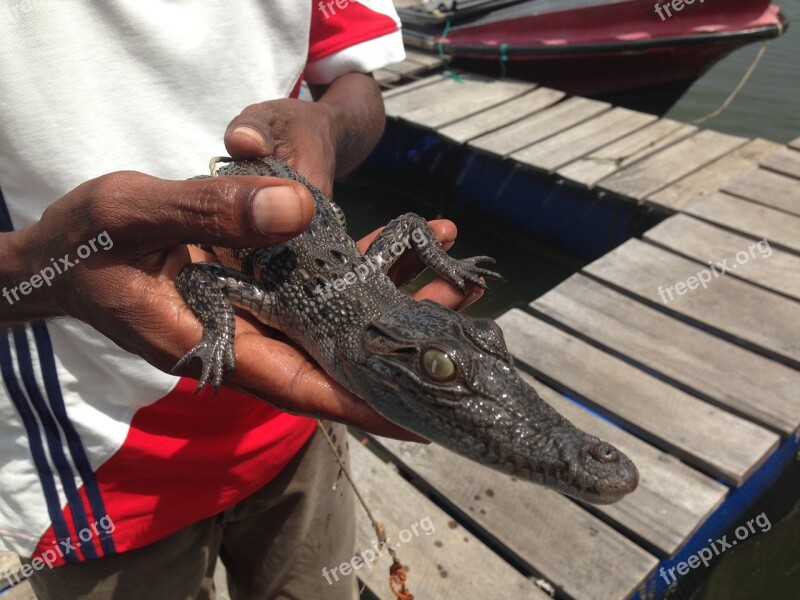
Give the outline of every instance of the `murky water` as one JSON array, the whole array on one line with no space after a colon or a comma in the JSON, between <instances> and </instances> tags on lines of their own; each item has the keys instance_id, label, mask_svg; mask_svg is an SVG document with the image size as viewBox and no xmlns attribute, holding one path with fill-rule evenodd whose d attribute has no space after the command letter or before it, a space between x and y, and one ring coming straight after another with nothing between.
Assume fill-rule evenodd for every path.
<instances>
[{"instance_id":1,"label":"murky water","mask_svg":"<svg viewBox=\"0 0 800 600\"><path fill-rule=\"evenodd\" d=\"M771 42L766 52L749 81L730 106L717 118L703 125L714 130L746 137L761 137L775 141L786 142L800 135L800 38L800 0L776 0L790 23L788 30L783 36ZM698 118L716 109L735 88L752 63L761 47L760 42L740 49L713 66L681 99L666 116L685 122Z\"/></svg>"}]
</instances>

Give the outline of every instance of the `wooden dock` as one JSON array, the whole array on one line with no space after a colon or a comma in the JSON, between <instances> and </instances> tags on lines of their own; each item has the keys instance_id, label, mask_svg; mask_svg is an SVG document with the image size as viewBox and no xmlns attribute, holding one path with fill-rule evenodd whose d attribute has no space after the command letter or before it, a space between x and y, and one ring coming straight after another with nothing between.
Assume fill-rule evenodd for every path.
<instances>
[{"instance_id":1,"label":"wooden dock","mask_svg":"<svg viewBox=\"0 0 800 600\"><path fill-rule=\"evenodd\" d=\"M707 544L707 539L754 516L746 512L796 456L800 439L800 138L786 146L761 139L750 140L636 112L526 83L460 74L460 83L437 72L384 92L388 121L410 139L439 140L458 161L457 177L479 180L469 169L506 169L509 178L523 176L535 184L566 188L597 203L608 202L651 210L663 219L639 237L614 245L555 289L498 319L520 368L552 405L581 427L622 448L639 467L642 482L636 492L612 506L592 507L483 468L438 447L371 439L369 445L382 458L352 443L355 475L390 536L429 516L437 533L413 538L397 551L409 568L410 588L417 598L546 598L550 594L578 600L660 598L668 587L660 567L672 567ZM386 584L389 561L384 558L370 574L359 573L372 594L381 599L394 599ZM362 518L358 545L369 548L375 534ZM501 201L494 198L477 210L496 208ZM524 229L524 219L506 218Z\"/></svg>"},{"instance_id":2,"label":"wooden dock","mask_svg":"<svg viewBox=\"0 0 800 600\"><path fill-rule=\"evenodd\" d=\"M581 600L615 600L662 597L666 586L659 569L673 566L707 544L707 539L752 517L747 510L798 453L800 414L800 138L788 145L727 135L521 82L493 80L462 74L459 81L428 72L439 65L438 58L414 52L407 61L375 74L384 84L389 124L421 132L454 149L463 170L505 169L528 184L568 190L596 202L649 208L665 218L641 236L610 247L578 273L522 309L513 309L498 319L519 366L546 400L580 427L616 445L633 459L642 474L638 490L613 506L589 507L556 493L480 467L441 448L380 439L350 440L354 477L408 569L410 589L417 599L544 599L553 596ZM389 559L384 555L372 569L358 572L369 593L382 600L395 600L387 584ZM358 551L373 548L374 532L359 510ZM435 526L435 532L402 536L426 518ZM8 598L31 599L29 588L19 587ZM711 272L705 286L690 283ZM735 268L717 277L724 261ZM506 201L500 189L492 207Z\"/></svg>"}]
</instances>

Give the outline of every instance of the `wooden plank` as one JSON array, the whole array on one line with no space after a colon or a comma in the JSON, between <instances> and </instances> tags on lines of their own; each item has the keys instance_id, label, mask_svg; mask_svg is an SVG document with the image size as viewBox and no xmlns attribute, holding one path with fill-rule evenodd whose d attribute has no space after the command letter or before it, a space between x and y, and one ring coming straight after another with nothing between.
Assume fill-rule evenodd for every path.
<instances>
[{"instance_id":1,"label":"wooden plank","mask_svg":"<svg viewBox=\"0 0 800 600\"><path fill-rule=\"evenodd\" d=\"M780 246L800 254L800 218L723 193L717 193L687 208L686 212L709 222L714 223L756 239L766 238L772 246Z\"/></svg>"},{"instance_id":2,"label":"wooden plank","mask_svg":"<svg viewBox=\"0 0 800 600\"><path fill-rule=\"evenodd\" d=\"M13 572L20 567L19 557L15 553L9 552L0 552L0 583L0 589L10 584L4 577L6 573ZM25 581L2 593L3 600L36 600L36 597L29 582ZM13 576L11 581L16 581Z\"/></svg>"},{"instance_id":3,"label":"wooden plank","mask_svg":"<svg viewBox=\"0 0 800 600\"><path fill-rule=\"evenodd\" d=\"M404 114L425 106L440 102L451 93L452 86L459 85L455 83L450 79L445 79L440 74L433 77L437 80L429 85L421 86L402 94L388 97L384 96L384 101L386 116L390 118L398 119Z\"/></svg>"},{"instance_id":4,"label":"wooden plank","mask_svg":"<svg viewBox=\"0 0 800 600\"><path fill-rule=\"evenodd\" d=\"M800 180L800 153L798 150L786 147L776 153L763 160L761 164L767 168Z\"/></svg>"},{"instance_id":5,"label":"wooden plank","mask_svg":"<svg viewBox=\"0 0 800 600\"><path fill-rule=\"evenodd\" d=\"M791 213L800 217L800 182L796 179L765 169L757 169L745 174L724 187L723 191L729 194L741 197L766 206Z\"/></svg>"},{"instance_id":6,"label":"wooden plank","mask_svg":"<svg viewBox=\"0 0 800 600\"><path fill-rule=\"evenodd\" d=\"M504 331L509 350L521 361L531 367L538 378L544 377L548 384L556 381L558 387L608 414L644 439L704 471L737 486L747 479L777 447L780 438L777 434L700 400L541 320L514 309L501 316L497 321Z\"/></svg>"},{"instance_id":7,"label":"wooden plank","mask_svg":"<svg viewBox=\"0 0 800 600\"><path fill-rule=\"evenodd\" d=\"M720 267L727 258L726 264L731 266L730 275L800 300L800 257L779 249L772 249L766 241L755 242L751 239L732 233L686 215L677 215L664 221L644 234L645 239L694 260L707 264L713 263Z\"/></svg>"},{"instance_id":8,"label":"wooden plank","mask_svg":"<svg viewBox=\"0 0 800 600\"><path fill-rule=\"evenodd\" d=\"M451 81L452 89L445 91L438 101L402 114L402 119L419 126L434 129L454 122L531 91L535 86L529 83L510 80L473 81L466 79L464 84L459 84Z\"/></svg>"},{"instance_id":9,"label":"wooden plank","mask_svg":"<svg viewBox=\"0 0 800 600\"><path fill-rule=\"evenodd\" d=\"M658 560L576 504L555 492L477 465L436 445L425 446L391 440L380 440L382 444L418 477L445 497L460 510L474 519L478 525L570 598L578 600L618 599L629 598L656 566ZM471 593L459 596L448 590L448 594L428 598L517 598L497 592L486 595Z\"/></svg>"},{"instance_id":10,"label":"wooden plank","mask_svg":"<svg viewBox=\"0 0 800 600\"><path fill-rule=\"evenodd\" d=\"M530 115L554 104L564 97L564 92L541 87L522 96L453 123L439 130L439 135L460 144L523 119Z\"/></svg>"},{"instance_id":11,"label":"wooden plank","mask_svg":"<svg viewBox=\"0 0 800 600\"><path fill-rule=\"evenodd\" d=\"M644 365L646 369L700 397L788 436L800 427L800 373L781 364L744 349L693 326L651 308L581 274L576 274L531 304L532 310L597 343L628 360Z\"/></svg>"},{"instance_id":12,"label":"wooden plank","mask_svg":"<svg viewBox=\"0 0 800 600\"><path fill-rule=\"evenodd\" d=\"M623 108L615 108L590 120L575 126L561 133L512 154L510 158L529 166L550 173L559 168L639 129L656 120L655 116Z\"/></svg>"},{"instance_id":13,"label":"wooden plank","mask_svg":"<svg viewBox=\"0 0 800 600\"><path fill-rule=\"evenodd\" d=\"M610 176L598 183L598 187L624 197L641 200L733 150L745 142L744 138L723 134L710 130L703 130L693 136L663 150Z\"/></svg>"},{"instance_id":14,"label":"wooden plank","mask_svg":"<svg viewBox=\"0 0 800 600\"><path fill-rule=\"evenodd\" d=\"M583 158L558 169L557 173L566 179L591 189L601 180L656 152L693 134L698 128L668 119L659 119L654 123L600 149Z\"/></svg>"},{"instance_id":15,"label":"wooden plank","mask_svg":"<svg viewBox=\"0 0 800 600\"><path fill-rule=\"evenodd\" d=\"M547 596L530 581L493 552L401 477L392 466L383 462L352 437L350 447L352 471L355 480L377 520L384 524L389 542L397 546L398 557L408 569L408 587L417 598L478 597L524 598L534 600L547 600ZM371 571L364 567L356 572L372 593L382 600L397 600L388 585L388 576L391 559L386 551ZM357 507L357 554L375 548L375 532L361 507ZM416 525L420 533L404 543L399 537L399 533ZM481 578L471 577L475 573L481 573ZM339 485L347 485L343 478ZM424 525L419 522L428 518ZM429 536L425 532L434 530Z\"/></svg>"},{"instance_id":16,"label":"wooden plank","mask_svg":"<svg viewBox=\"0 0 800 600\"><path fill-rule=\"evenodd\" d=\"M800 137L798 137L788 143L788 146L794 149L799 150L800 150Z\"/></svg>"},{"instance_id":17,"label":"wooden plank","mask_svg":"<svg viewBox=\"0 0 800 600\"><path fill-rule=\"evenodd\" d=\"M678 211L716 191L744 172L756 168L759 162L779 150L781 146L777 143L762 139L754 139L696 172L647 197L646 201L671 210Z\"/></svg>"},{"instance_id":18,"label":"wooden plank","mask_svg":"<svg viewBox=\"0 0 800 600\"><path fill-rule=\"evenodd\" d=\"M443 77L441 74L435 74L428 77L409 83L403 85L393 89L381 92L385 101L395 97L442 81Z\"/></svg>"},{"instance_id":19,"label":"wooden plank","mask_svg":"<svg viewBox=\"0 0 800 600\"><path fill-rule=\"evenodd\" d=\"M414 75L428 71L428 67L412 60L404 60L400 62L391 64L384 67L387 70L398 74L403 77L410 77Z\"/></svg>"},{"instance_id":20,"label":"wooden plank","mask_svg":"<svg viewBox=\"0 0 800 600\"><path fill-rule=\"evenodd\" d=\"M401 76L391 71L384 69L378 69L372 72L373 78L380 84L388 84L393 83L400 80Z\"/></svg>"},{"instance_id":21,"label":"wooden plank","mask_svg":"<svg viewBox=\"0 0 800 600\"><path fill-rule=\"evenodd\" d=\"M518 150L537 142L610 109L610 104L577 97L572 97L552 107L534 114L522 120L471 141L467 144L473 148L505 157Z\"/></svg>"},{"instance_id":22,"label":"wooden plank","mask_svg":"<svg viewBox=\"0 0 800 600\"><path fill-rule=\"evenodd\" d=\"M667 557L673 555L722 502L728 493L727 487L689 467L672 456L664 453L620 428L609 423L540 382L523 373L523 378L536 388L542 398L578 427L612 444L628 455L640 471L640 483L636 491L614 504L594 507L599 511L649 543Z\"/></svg>"},{"instance_id":23,"label":"wooden plank","mask_svg":"<svg viewBox=\"0 0 800 600\"><path fill-rule=\"evenodd\" d=\"M417 63L423 65L428 69L436 68L442 65L441 57L434 53L423 52L412 48L405 47L406 59Z\"/></svg>"},{"instance_id":24,"label":"wooden plank","mask_svg":"<svg viewBox=\"0 0 800 600\"><path fill-rule=\"evenodd\" d=\"M710 267L706 267L636 239L632 239L583 269L595 277L643 298L658 307L723 333L738 343L746 342L751 348L795 368L800 368L800 337L792 324L800 323L800 303L782 297L732 277L712 276L705 289L698 284L697 278L701 272L710 272ZM689 277L695 277L693 290L684 287L682 296L673 291L680 282L685 286Z\"/></svg>"}]
</instances>

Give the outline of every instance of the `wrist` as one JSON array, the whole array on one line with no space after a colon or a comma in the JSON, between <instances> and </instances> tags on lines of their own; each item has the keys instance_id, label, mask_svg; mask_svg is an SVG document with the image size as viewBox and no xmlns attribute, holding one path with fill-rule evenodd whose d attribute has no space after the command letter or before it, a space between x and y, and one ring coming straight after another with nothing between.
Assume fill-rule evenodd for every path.
<instances>
[{"instance_id":1,"label":"wrist","mask_svg":"<svg viewBox=\"0 0 800 600\"><path fill-rule=\"evenodd\" d=\"M44 259L42 255L42 243L37 240L36 232L38 224L17 231L0 234L0 254L4 257L0 267L0 325L12 326L35 320L63 316L65 312L57 307L53 300L52 280L59 275L49 259Z\"/></svg>"},{"instance_id":2,"label":"wrist","mask_svg":"<svg viewBox=\"0 0 800 600\"><path fill-rule=\"evenodd\" d=\"M325 107L328 117L330 135L335 149L336 165L335 176L341 176L351 171L367 157L379 140L385 123L385 116L382 99L379 88L371 76L359 73L350 73L337 78L319 98L317 104Z\"/></svg>"}]
</instances>

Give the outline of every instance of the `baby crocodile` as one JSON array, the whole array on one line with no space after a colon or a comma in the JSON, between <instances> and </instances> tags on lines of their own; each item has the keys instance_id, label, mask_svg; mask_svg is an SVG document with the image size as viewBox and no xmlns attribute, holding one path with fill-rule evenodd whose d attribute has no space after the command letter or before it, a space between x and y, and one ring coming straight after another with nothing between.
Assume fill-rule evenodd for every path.
<instances>
[{"instance_id":1,"label":"baby crocodile","mask_svg":"<svg viewBox=\"0 0 800 600\"><path fill-rule=\"evenodd\" d=\"M494 260L482 256L458 260L447 255L425 220L412 212L391 221L362 255L346 232L344 216L340 208L285 163L275 158L232 161L218 170L220 175L260 175L293 179L309 187L317 206L308 228L286 243L248 249L213 248L222 264L192 263L185 266L176 280L178 290L204 326L202 340L177 363L176 369L197 357L203 362L198 390L208 383L218 390L225 372L234 371L234 307L246 310L262 322L285 333L313 357L338 382L392 422L479 463L549 487L579 499L598 504L615 502L638 486L638 471L630 459L611 445L580 430L551 407L517 373L498 324L487 318L468 318L431 301L416 302L399 291L386 273L404 251L412 248L428 268L465 291L465 281L485 288L482 277L499 278L498 274L476 265Z\"/></svg>"}]
</instances>

